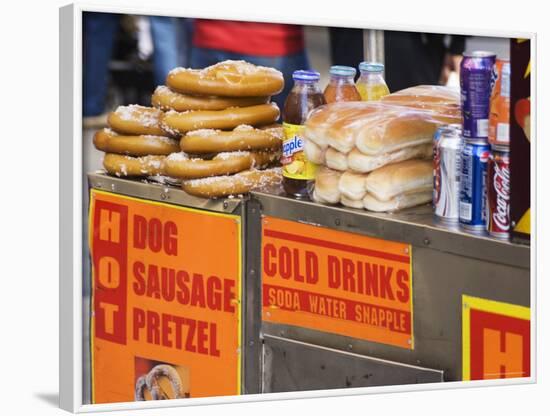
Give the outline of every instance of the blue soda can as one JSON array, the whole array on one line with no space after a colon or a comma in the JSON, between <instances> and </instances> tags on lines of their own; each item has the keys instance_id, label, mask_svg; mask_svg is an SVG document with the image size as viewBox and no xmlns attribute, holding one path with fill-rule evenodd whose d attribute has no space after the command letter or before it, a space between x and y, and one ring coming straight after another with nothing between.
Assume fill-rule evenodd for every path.
<instances>
[{"instance_id":1,"label":"blue soda can","mask_svg":"<svg viewBox=\"0 0 550 416\"><path fill-rule=\"evenodd\" d=\"M484 234L486 231L486 199L487 189L486 185L487 171L487 167L490 154L490 146L486 140L477 140L475 141L466 141L461 154L461 171L460 186L459 209L459 221L460 225L464 230L478 234Z\"/></svg>"},{"instance_id":2,"label":"blue soda can","mask_svg":"<svg viewBox=\"0 0 550 416\"><path fill-rule=\"evenodd\" d=\"M466 139L471 138L488 138L488 127L491 93L494 82L493 69L496 59L496 54L484 51L475 51L470 53L465 53L461 62L460 71L460 78L461 100L463 127L463 134Z\"/></svg>"}]
</instances>

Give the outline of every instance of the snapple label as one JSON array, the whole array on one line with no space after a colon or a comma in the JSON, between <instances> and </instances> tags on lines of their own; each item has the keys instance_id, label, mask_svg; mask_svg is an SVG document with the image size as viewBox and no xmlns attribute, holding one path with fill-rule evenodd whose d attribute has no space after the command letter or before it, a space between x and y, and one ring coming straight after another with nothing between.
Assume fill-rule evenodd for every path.
<instances>
[{"instance_id":1,"label":"snapple label","mask_svg":"<svg viewBox=\"0 0 550 416\"><path fill-rule=\"evenodd\" d=\"M286 123L283 123L284 136L285 138L283 142L283 154L281 160L283 167L283 176L294 179L305 180L313 180L318 166L307 160L307 159L304 153L304 140L303 136L304 126Z\"/></svg>"}]
</instances>

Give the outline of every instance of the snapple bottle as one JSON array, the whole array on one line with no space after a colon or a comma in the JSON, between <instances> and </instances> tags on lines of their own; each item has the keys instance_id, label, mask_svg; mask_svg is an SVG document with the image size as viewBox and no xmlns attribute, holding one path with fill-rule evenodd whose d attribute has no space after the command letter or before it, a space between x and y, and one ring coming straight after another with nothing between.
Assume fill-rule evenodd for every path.
<instances>
[{"instance_id":1,"label":"snapple bottle","mask_svg":"<svg viewBox=\"0 0 550 416\"><path fill-rule=\"evenodd\" d=\"M320 77L319 72L306 70L298 70L293 73L294 86L287 97L285 102L282 116L284 133L283 150L281 161L283 168L283 187L286 193L294 198L307 199L312 191L317 166L306 159L304 152L304 142L303 135L304 125L311 110L326 103L324 96L318 84Z\"/></svg>"},{"instance_id":2,"label":"snapple bottle","mask_svg":"<svg viewBox=\"0 0 550 416\"><path fill-rule=\"evenodd\" d=\"M324 94L327 103L346 101L361 101L362 98L357 89L354 82L356 71L354 67L336 65L330 68L330 79L329 83L325 89Z\"/></svg>"},{"instance_id":3,"label":"snapple bottle","mask_svg":"<svg viewBox=\"0 0 550 416\"><path fill-rule=\"evenodd\" d=\"M376 62L361 62L359 66L360 73L360 77L357 82L356 86L360 94L363 101L376 101L390 93L389 89L383 77L384 65Z\"/></svg>"}]
</instances>

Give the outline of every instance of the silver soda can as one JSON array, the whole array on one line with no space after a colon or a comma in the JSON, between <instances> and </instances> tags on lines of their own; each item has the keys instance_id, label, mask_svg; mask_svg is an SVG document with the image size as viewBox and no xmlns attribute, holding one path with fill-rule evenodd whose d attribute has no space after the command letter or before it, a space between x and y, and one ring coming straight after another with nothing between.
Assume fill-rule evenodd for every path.
<instances>
[{"instance_id":1,"label":"silver soda can","mask_svg":"<svg viewBox=\"0 0 550 416\"><path fill-rule=\"evenodd\" d=\"M448 225L458 225L459 217L459 208L461 165L461 154L464 143L460 124L452 124L438 128L434 135L433 148L433 178L434 184L433 203L435 219L439 222Z\"/></svg>"}]
</instances>

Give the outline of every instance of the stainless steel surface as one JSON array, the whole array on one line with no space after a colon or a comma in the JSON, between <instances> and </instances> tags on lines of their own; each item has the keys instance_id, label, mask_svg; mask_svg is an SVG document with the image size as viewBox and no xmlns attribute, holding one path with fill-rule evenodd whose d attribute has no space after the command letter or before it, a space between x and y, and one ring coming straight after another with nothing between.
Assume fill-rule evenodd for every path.
<instances>
[{"instance_id":1,"label":"stainless steel surface","mask_svg":"<svg viewBox=\"0 0 550 416\"><path fill-rule=\"evenodd\" d=\"M530 307L530 247L508 243L491 238L467 234L437 225L434 221L431 207L427 206L411 209L393 214L376 214L365 211L320 205L265 193L254 192L252 199L257 199L262 206L261 214L384 239L404 242L412 245L413 328L414 349L410 350L300 327L262 322L262 332L266 340L270 337L279 337L371 357L375 357L396 362L443 370L447 381L462 380L462 294ZM307 354L296 361L307 360ZM327 372L326 379L331 378Z\"/></svg>"},{"instance_id":2,"label":"stainless steel surface","mask_svg":"<svg viewBox=\"0 0 550 416\"><path fill-rule=\"evenodd\" d=\"M384 64L385 60L384 55L384 31L380 30L365 29L363 32L363 53L365 61L373 61L378 62Z\"/></svg>"},{"instance_id":3,"label":"stainless steel surface","mask_svg":"<svg viewBox=\"0 0 550 416\"><path fill-rule=\"evenodd\" d=\"M361 387L442 382L444 377L442 371L403 364L357 354L290 340L274 336L266 335L264 346L264 376L263 393Z\"/></svg>"},{"instance_id":4,"label":"stainless steel surface","mask_svg":"<svg viewBox=\"0 0 550 416\"><path fill-rule=\"evenodd\" d=\"M261 259L258 251L261 244L261 235L258 231L261 227L259 211L259 205L257 201L248 201L243 207L245 214L243 218L243 240L244 246L243 275L244 279L243 284L243 337L244 365L242 389L244 394L256 394L261 392L261 340L260 336L261 326Z\"/></svg>"},{"instance_id":5,"label":"stainless steel surface","mask_svg":"<svg viewBox=\"0 0 550 416\"><path fill-rule=\"evenodd\" d=\"M118 178L102 173L88 173L88 180L90 187L123 195L131 196L145 199L212 211L227 213L233 213L237 208L243 199L240 198L227 198L211 199L196 197L186 193L178 187L171 186L143 180L135 180Z\"/></svg>"},{"instance_id":6,"label":"stainless steel surface","mask_svg":"<svg viewBox=\"0 0 550 416\"><path fill-rule=\"evenodd\" d=\"M387 345L291 326L263 322L263 331L266 336L272 335L342 350L351 350L355 353L386 359L398 362L444 370L446 381L462 380L462 294L525 306L530 306L529 270L460 256L422 247L413 247L413 323L414 347L412 351Z\"/></svg>"},{"instance_id":7,"label":"stainless steel surface","mask_svg":"<svg viewBox=\"0 0 550 416\"><path fill-rule=\"evenodd\" d=\"M247 394L274 391L286 391L353 386L424 382L422 376L414 381L410 365L437 369L438 380L431 379L435 372L422 368L419 374L428 374L428 381L440 381L444 372L446 380L460 380L462 376L462 294L530 306L530 292L529 247L463 233L437 225L434 221L431 208L427 206L390 214L377 214L359 210L325 206L266 193L253 192L251 199L208 200L192 197L177 188L120 179L101 174L89 174L88 179L91 187L129 196L239 215L242 219L243 261L242 310L243 314L242 367L242 393ZM409 243L413 246L413 269L414 351L298 327L261 322L261 215L268 215L364 235ZM376 375L362 379L361 373ZM393 361L387 365L379 360ZM90 307L85 298L85 309ZM321 361L326 362L321 370Z\"/></svg>"},{"instance_id":8,"label":"stainless steel surface","mask_svg":"<svg viewBox=\"0 0 550 416\"><path fill-rule=\"evenodd\" d=\"M329 206L306 201L300 201L277 195L253 191L252 196L258 199L262 207L262 214L331 228L344 231L357 233L373 237L408 243L418 247L427 247L442 252L454 254L465 257L527 269L530 267L530 247L514 244L489 237L470 234L454 229L449 229L435 221L432 208L427 205L408 209L393 213L376 213L337 206ZM526 285L530 281L527 274Z\"/></svg>"}]
</instances>

